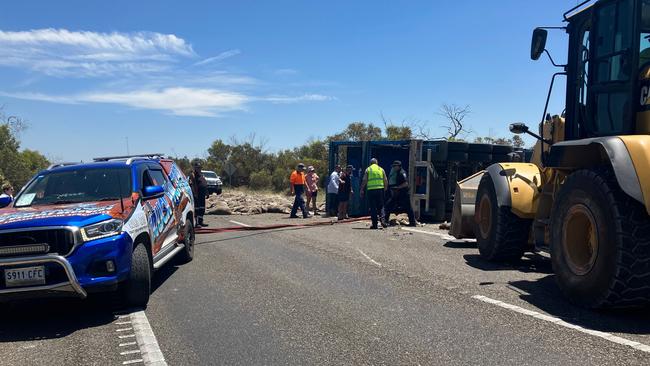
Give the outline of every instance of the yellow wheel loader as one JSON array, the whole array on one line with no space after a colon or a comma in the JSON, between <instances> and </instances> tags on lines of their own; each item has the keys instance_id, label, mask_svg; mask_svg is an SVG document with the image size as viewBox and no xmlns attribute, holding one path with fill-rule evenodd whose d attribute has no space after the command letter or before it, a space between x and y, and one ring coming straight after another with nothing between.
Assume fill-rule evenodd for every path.
<instances>
[{"instance_id":1,"label":"yellow wheel loader","mask_svg":"<svg viewBox=\"0 0 650 366\"><path fill-rule=\"evenodd\" d=\"M553 75L539 132L535 133L522 123L511 124L512 133L527 133L537 139L531 163L503 163L491 165L486 170L457 183L451 232L456 237L476 236L481 257L491 261L517 260L527 251L549 251L558 286L571 302L590 308L644 306L650 302L650 0L601 0L583 2L563 15L567 26L536 28L532 36L531 57L535 61L544 53L561 71ZM547 29L563 29L569 34L567 65L556 65L546 48ZM566 75L566 109L562 116L546 116L555 77Z\"/></svg>"}]
</instances>

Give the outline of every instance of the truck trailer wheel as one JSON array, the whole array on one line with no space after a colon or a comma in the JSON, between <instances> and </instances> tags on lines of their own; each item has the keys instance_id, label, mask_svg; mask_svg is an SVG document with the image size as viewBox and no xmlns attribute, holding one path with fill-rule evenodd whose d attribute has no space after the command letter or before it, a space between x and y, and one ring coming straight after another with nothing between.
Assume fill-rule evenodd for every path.
<instances>
[{"instance_id":1,"label":"truck trailer wheel","mask_svg":"<svg viewBox=\"0 0 650 366\"><path fill-rule=\"evenodd\" d=\"M480 181L476 199L475 212L475 222L474 231L481 257L489 261L514 261L520 259L525 251L530 231L532 220L520 218L511 212L510 207L499 207L493 181L489 174L484 174Z\"/></svg>"},{"instance_id":2,"label":"truck trailer wheel","mask_svg":"<svg viewBox=\"0 0 650 366\"><path fill-rule=\"evenodd\" d=\"M567 298L573 303L590 308L642 306L650 302L650 220L643 205L622 192L611 173L580 170L570 175L560 189L552 212L551 223L551 254L553 267L559 287Z\"/></svg>"},{"instance_id":3,"label":"truck trailer wheel","mask_svg":"<svg viewBox=\"0 0 650 366\"><path fill-rule=\"evenodd\" d=\"M123 287L119 290L120 306L125 307L145 307L149 300L151 288L151 265L148 250L144 244L140 243L136 243L132 255L132 261L128 279L123 283Z\"/></svg>"}]
</instances>

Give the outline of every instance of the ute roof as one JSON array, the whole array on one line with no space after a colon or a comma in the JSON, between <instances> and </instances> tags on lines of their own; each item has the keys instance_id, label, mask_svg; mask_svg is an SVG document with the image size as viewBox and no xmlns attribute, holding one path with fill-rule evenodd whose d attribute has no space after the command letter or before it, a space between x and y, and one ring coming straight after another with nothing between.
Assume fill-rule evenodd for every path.
<instances>
[{"instance_id":1,"label":"ute roof","mask_svg":"<svg viewBox=\"0 0 650 366\"><path fill-rule=\"evenodd\" d=\"M134 166L147 163L156 163L160 162L160 159L139 159L134 161L122 160L94 161L85 163L81 162L72 164L73 163L67 163L53 166L42 172L52 172L69 171L76 170L80 168L116 168Z\"/></svg>"}]
</instances>

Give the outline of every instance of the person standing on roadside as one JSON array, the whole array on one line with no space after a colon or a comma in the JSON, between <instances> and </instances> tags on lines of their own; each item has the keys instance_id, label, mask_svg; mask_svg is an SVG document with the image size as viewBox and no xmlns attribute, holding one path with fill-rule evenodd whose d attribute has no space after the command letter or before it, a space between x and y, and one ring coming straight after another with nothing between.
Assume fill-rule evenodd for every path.
<instances>
[{"instance_id":1,"label":"person standing on roadside","mask_svg":"<svg viewBox=\"0 0 650 366\"><path fill-rule=\"evenodd\" d=\"M8 206L12 203L14 199L13 194L14 196L14 189L11 184L7 183L6 183L2 185L2 193L0 196L0 208L3 208Z\"/></svg>"},{"instance_id":2,"label":"person standing on roadside","mask_svg":"<svg viewBox=\"0 0 650 366\"><path fill-rule=\"evenodd\" d=\"M338 195L338 219L341 220L348 219L348 209L349 201L353 193L352 182L352 175L354 169L352 165L348 165L345 171L340 174L340 179Z\"/></svg>"},{"instance_id":3,"label":"person standing on roadside","mask_svg":"<svg viewBox=\"0 0 650 366\"><path fill-rule=\"evenodd\" d=\"M388 181L384 169L379 166L376 158L372 158L370 161L370 165L365 171L362 182L360 192L362 200L367 192L368 201L372 223L372 229L378 229L378 222L381 222L382 227L387 227L384 216L384 194L388 187Z\"/></svg>"},{"instance_id":4,"label":"person standing on roadside","mask_svg":"<svg viewBox=\"0 0 650 366\"><path fill-rule=\"evenodd\" d=\"M389 183L388 184L391 194L390 198L387 201L385 207L385 221L389 222L391 212L395 212L398 206L403 208L407 213L409 220L409 226L416 226L417 224L411 204L409 190L409 185L406 171L402 167L401 161L397 160L393 162L391 171L388 179Z\"/></svg>"},{"instance_id":5,"label":"person standing on roadside","mask_svg":"<svg viewBox=\"0 0 650 366\"><path fill-rule=\"evenodd\" d=\"M202 173L202 164L198 161L193 162L193 170L189 177L189 181L192 191L194 199L196 218L196 226L197 228L210 226L204 223L204 218L206 206L207 186L207 181L205 177Z\"/></svg>"},{"instance_id":6,"label":"person standing on roadside","mask_svg":"<svg viewBox=\"0 0 650 366\"><path fill-rule=\"evenodd\" d=\"M317 175L313 166L309 166L307 169L306 179L307 197L307 201L306 205L308 210L312 202L314 215L321 215L318 211L317 200L319 188L319 176Z\"/></svg>"},{"instance_id":7,"label":"person standing on roadside","mask_svg":"<svg viewBox=\"0 0 650 366\"><path fill-rule=\"evenodd\" d=\"M290 218L298 218L297 213L299 207L305 219L310 217L309 213L306 209L305 205L305 201L303 195L305 192L305 184L306 184L304 171L306 166L302 163L298 163L296 170L292 173L290 178L291 194L295 196L293 206L291 211Z\"/></svg>"},{"instance_id":8,"label":"person standing on roadside","mask_svg":"<svg viewBox=\"0 0 650 366\"><path fill-rule=\"evenodd\" d=\"M340 181L340 177L341 169L340 165L336 165L334 171L331 173L327 187L327 214L329 217L333 217L337 216L338 200L338 193Z\"/></svg>"}]
</instances>

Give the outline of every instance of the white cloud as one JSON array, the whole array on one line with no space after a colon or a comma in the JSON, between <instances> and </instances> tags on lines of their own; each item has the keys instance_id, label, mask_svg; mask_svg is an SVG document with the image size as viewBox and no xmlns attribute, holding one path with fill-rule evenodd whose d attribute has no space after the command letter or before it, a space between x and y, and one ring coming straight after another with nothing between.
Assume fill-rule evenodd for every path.
<instances>
[{"instance_id":1,"label":"white cloud","mask_svg":"<svg viewBox=\"0 0 650 366\"><path fill-rule=\"evenodd\" d=\"M259 99L266 101L277 104L289 104L301 102L317 101L318 102L323 101L327 101L336 100L335 97L318 94L305 94L300 96L272 96L261 98Z\"/></svg>"},{"instance_id":2,"label":"white cloud","mask_svg":"<svg viewBox=\"0 0 650 366\"><path fill-rule=\"evenodd\" d=\"M180 57L197 57L191 45L175 35L150 32L121 33L117 32L107 33L84 31L77 32L64 29L50 29L23 31L0 31L0 65L25 68L53 76L76 76L93 77L127 73L156 72L168 69L170 64Z\"/></svg>"},{"instance_id":3,"label":"white cloud","mask_svg":"<svg viewBox=\"0 0 650 366\"><path fill-rule=\"evenodd\" d=\"M144 109L165 111L180 116L190 116L213 117L222 112L244 109L249 102L268 102L276 104L289 104L303 102L318 102L336 100L335 97L316 94L308 94L293 97L287 96L253 97L239 93L213 89L180 87L158 89L145 89L126 91L110 91L94 92L70 95L53 95L38 93L14 93L0 92L0 96L30 100L65 104L98 103L118 104L140 109Z\"/></svg>"},{"instance_id":4,"label":"white cloud","mask_svg":"<svg viewBox=\"0 0 650 366\"><path fill-rule=\"evenodd\" d=\"M207 58L198 62L197 62L193 65L197 66L200 66L215 62L221 61L234 56L241 54L241 51L238 49L231 49L233 50L228 50L221 53L216 56Z\"/></svg>"},{"instance_id":5,"label":"white cloud","mask_svg":"<svg viewBox=\"0 0 650 366\"><path fill-rule=\"evenodd\" d=\"M160 110L181 116L198 116L211 117L216 116L221 112L240 109L251 99L242 94L211 89L203 89L179 87L156 90L138 90L122 92L96 92L63 96L55 96L37 93L0 93L0 95L14 98L67 104L90 103L107 103L124 105L140 109Z\"/></svg>"}]
</instances>

